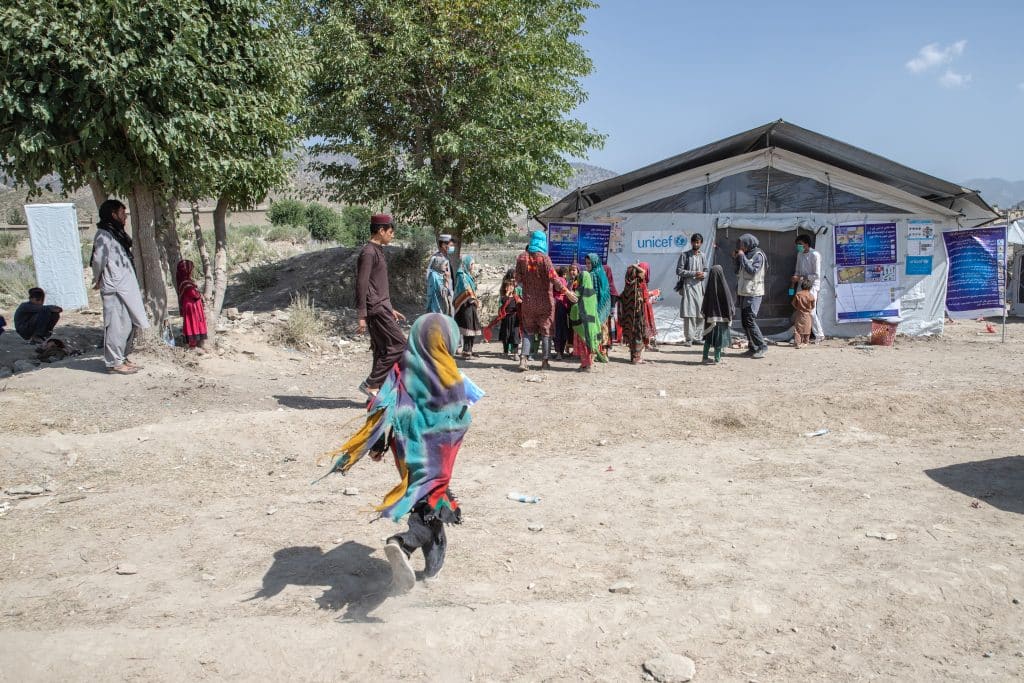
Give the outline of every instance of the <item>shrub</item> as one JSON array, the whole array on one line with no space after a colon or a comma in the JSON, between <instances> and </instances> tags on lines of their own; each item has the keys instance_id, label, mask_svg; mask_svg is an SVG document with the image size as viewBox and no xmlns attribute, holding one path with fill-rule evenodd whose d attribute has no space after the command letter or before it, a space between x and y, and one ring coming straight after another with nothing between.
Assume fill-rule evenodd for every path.
<instances>
[{"instance_id":1,"label":"shrub","mask_svg":"<svg viewBox=\"0 0 1024 683\"><path fill-rule=\"evenodd\" d=\"M8 207L5 213L5 219L7 224L12 225L27 225L27 218L24 209L20 206L15 205Z\"/></svg>"},{"instance_id":2,"label":"shrub","mask_svg":"<svg viewBox=\"0 0 1024 683\"><path fill-rule=\"evenodd\" d=\"M310 232L305 226L293 226L281 225L269 227L265 235L265 239L269 242L289 242L295 244L300 244L307 241L310 237Z\"/></svg>"},{"instance_id":3,"label":"shrub","mask_svg":"<svg viewBox=\"0 0 1024 683\"><path fill-rule=\"evenodd\" d=\"M231 225L228 231L228 237L229 243L248 237L259 238L263 238L270 228L265 225L243 225L237 226Z\"/></svg>"},{"instance_id":4,"label":"shrub","mask_svg":"<svg viewBox=\"0 0 1024 683\"><path fill-rule=\"evenodd\" d=\"M347 246L354 246L368 239L370 220L373 212L367 206L351 205L343 208L341 213L344 233L338 241Z\"/></svg>"},{"instance_id":5,"label":"shrub","mask_svg":"<svg viewBox=\"0 0 1024 683\"><path fill-rule=\"evenodd\" d=\"M23 238L23 234L18 231L11 231L5 230L0 232L0 258L12 258L16 256L18 246Z\"/></svg>"},{"instance_id":6,"label":"shrub","mask_svg":"<svg viewBox=\"0 0 1024 683\"><path fill-rule=\"evenodd\" d=\"M246 292L252 294L258 293L273 286L277 280L277 273L275 267L269 264L261 264L251 267L241 269L238 275L238 279L239 283Z\"/></svg>"},{"instance_id":7,"label":"shrub","mask_svg":"<svg viewBox=\"0 0 1024 683\"><path fill-rule=\"evenodd\" d=\"M291 302L287 310L288 317L283 326L281 336L283 342L293 346L311 342L323 332L324 326L320 315L315 308L314 302L308 293L292 295Z\"/></svg>"},{"instance_id":8,"label":"shrub","mask_svg":"<svg viewBox=\"0 0 1024 683\"><path fill-rule=\"evenodd\" d=\"M280 199L271 204L268 214L268 217L272 225L283 225L298 226L305 225L307 220L307 207L305 203L301 201L293 199Z\"/></svg>"},{"instance_id":9,"label":"shrub","mask_svg":"<svg viewBox=\"0 0 1024 683\"><path fill-rule=\"evenodd\" d=\"M242 264L266 261L272 254L262 239L251 236L246 236L235 245L228 250L228 255L235 264Z\"/></svg>"},{"instance_id":10,"label":"shrub","mask_svg":"<svg viewBox=\"0 0 1024 683\"><path fill-rule=\"evenodd\" d=\"M319 241L342 241L344 237L344 226L341 215L330 207L316 203L308 205L306 210L307 226L312 238Z\"/></svg>"},{"instance_id":11,"label":"shrub","mask_svg":"<svg viewBox=\"0 0 1024 683\"><path fill-rule=\"evenodd\" d=\"M34 269L31 264L23 261L1 261L0 266L0 301L12 306L26 299L28 289L36 285ZM8 321L13 327L13 320Z\"/></svg>"}]
</instances>

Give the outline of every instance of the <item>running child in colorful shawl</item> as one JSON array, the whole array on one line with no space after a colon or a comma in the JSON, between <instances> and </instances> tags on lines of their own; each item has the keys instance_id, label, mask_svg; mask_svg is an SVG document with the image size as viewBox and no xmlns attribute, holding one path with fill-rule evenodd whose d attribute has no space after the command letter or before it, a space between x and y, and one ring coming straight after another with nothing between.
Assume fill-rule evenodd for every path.
<instances>
[{"instance_id":1,"label":"running child in colorful shawl","mask_svg":"<svg viewBox=\"0 0 1024 683\"><path fill-rule=\"evenodd\" d=\"M571 306L569 314L569 321L573 328L575 334L574 349L580 360L580 371L590 372L592 367L594 353L599 353L601 329L598 320L597 295L593 282L592 273L588 270L582 270L577 277L576 290L577 301Z\"/></svg>"},{"instance_id":2,"label":"running child in colorful shawl","mask_svg":"<svg viewBox=\"0 0 1024 683\"><path fill-rule=\"evenodd\" d=\"M366 453L378 461L389 448L392 452L401 480L376 509L382 516L397 522L408 514L408 531L387 538L385 552L392 567L394 588L403 592L412 588L416 576L408 559L416 549L422 550L426 560L424 577L435 577L444 563L447 541L443 524L461 522L462 512L458 501L449 488L456 456L471 422L469 407L483 396L483 392L459 371L454 358L460 337L453 319L432 312L417 319L410 330L407 348L376 397L371 401L363 427L339 448L327 455L336 458L330 472L347 473Z\"/></svg>"},{"instance_id":3,"label":"running child in colorful shawl","mask_svg":"<svg viewBox=\"0 0 1024 683\"><path fill-rule=\"evenodd\" d=\"M182 331L189 348L195 350L200 354L205 354L204 345L208 336L208 332L202 295L193 279L194 263L189 260L182 260L177 263L175 280L179 304L179 311L183 319Z\"/></svg>"},{"instance_id":4,"label":"running child in colorful shawl","mask_svg":"<svg viewBox=\"0 0 1024 683\"><path fill-rule=\"evenodd\" d=\"M462 356L467 359L479 357L473 350L476 337L482 335L482 328L479 316L479 302L476 292L476 283L472 273L475 261L471 255L462 255L461 264L457 272L453 304L455 312L455 319L463 338L463 347Z\"/></svg>"}]
</instances>

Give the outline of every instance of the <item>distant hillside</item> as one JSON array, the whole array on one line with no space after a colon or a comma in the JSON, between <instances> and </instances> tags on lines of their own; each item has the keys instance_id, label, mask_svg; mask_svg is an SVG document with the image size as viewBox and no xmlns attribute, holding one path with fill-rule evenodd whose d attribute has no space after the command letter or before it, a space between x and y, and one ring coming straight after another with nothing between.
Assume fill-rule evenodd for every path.
<instances>
[{"instance_id":1,"label":"distant hillside","mask_svg":"<svg viewBox=\"0 0 1024 683\"><path fill-rule=\"evenodd\" d=\"M614 177L619 174L613 171L597 166L580 162L572 162L570 165L577 171L566 182L564 187L557 187L550 185L542 185L542 191L556 200L561 198L578 187L582 187Z\"/></svg>"},{"instance_id":2,"label":"distant hillside","mask_svg":"<svg viewBox=\"0 0 1024 683\"><path fill-rule=\"evenodd\" d=\"M980 191L983 198L990 204L1003 209L1016 207L1024 202L1024 181L1010 181L1000 178L989 178L985 179L975 179L964 181L962 186Z\"/></svg>"}]
</instances>

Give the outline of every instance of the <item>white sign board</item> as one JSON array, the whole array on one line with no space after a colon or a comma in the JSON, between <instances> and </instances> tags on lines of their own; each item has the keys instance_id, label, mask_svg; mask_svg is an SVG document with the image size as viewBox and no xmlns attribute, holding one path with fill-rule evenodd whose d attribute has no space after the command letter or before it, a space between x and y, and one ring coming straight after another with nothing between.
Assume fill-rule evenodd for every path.
<instances>
[{"instance_id":1,"label":"white sign board","mask_svg":"<svg viewBox=\"0 0 1024 683\"><path fill-rule=\"evenodd\" d=\"M689 247L689 236L683 231L634 231L630 233L631 241L631 253L678 253Z\"/></svg>"},{"instance_id":2,"label":"white sign board","mask_svg":"<svg viewBox=\"0 0 1024 683\"><path fill-rule=\"evenodd\" d=\"M46 303L68 309L84 308L89 304L83 276L82 253L75 205L70 203L25 205L25 210L28 221L31 248L36 274L37 285L46 291Z\"/></svg>"}]
</instances>

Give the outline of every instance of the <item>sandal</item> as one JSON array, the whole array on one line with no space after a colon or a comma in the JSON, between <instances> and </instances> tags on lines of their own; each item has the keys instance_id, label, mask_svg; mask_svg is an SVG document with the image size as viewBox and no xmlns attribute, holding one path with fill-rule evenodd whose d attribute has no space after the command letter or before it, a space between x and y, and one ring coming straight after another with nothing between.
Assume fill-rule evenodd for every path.
<instances>
[{"instance_id":1,"label":"sandal","mask_svg":"<svg viewBox=\"0 0 1024 683\"><path fill-rule=\"evenodd\" d=\"M128 375L135 374L139 371L137 367L131 366L126 363L116 366L108 367L107 370L110 373L115 374Z\"/></svg>"}]
</instances>

